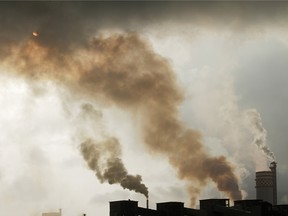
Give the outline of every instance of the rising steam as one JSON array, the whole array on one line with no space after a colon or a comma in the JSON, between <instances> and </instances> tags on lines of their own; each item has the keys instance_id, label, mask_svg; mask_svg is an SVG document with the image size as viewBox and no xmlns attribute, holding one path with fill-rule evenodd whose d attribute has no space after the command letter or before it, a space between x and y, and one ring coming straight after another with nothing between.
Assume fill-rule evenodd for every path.
<instances>
[{"instance_id":1,"label":"rising steam","mask_svg":"<svg viewBox=\"0 0 288 216\"><path fill-rule=\"evenodd\" d=\"M137 111L141 119L142 138L150 151L167 156L170 162L175 168L179 177L187 182L191 198L192 205L204 186L211 180L216 184L219 190L225 193L234 200L242 198L237 179L232 166L225 157L211 157L207 152L202 142L201 134L197 131L186 127L178 117L178 107L181 103L183 98L182 92L178 85L174 74L167 60L154 53L149 43L138 35L132 34L117 34L106 37L96 37L91 40L87 40L84 45L65 53L57 51L55 47L51 48L40 42L30 40L18 47L11 47L9 56L6 60L6 64L15 68L17 72L32 81L36 81L50 79L67 88L71 93L85 99L94 100L107 106L115 106L132 112ZM118 183L123 187L135 190L148 196L147 188L141 182L141 176L130 176L122 163L120 145L117 139L109 138L102 142L89 139L82 143L80 149L90 168L95 171L101 182ZM197 190L192 189L195 182L199 186ZM103 156L107 158L103 166L102 162Z\"/></svg>"},{"instance_id":2,"label":"rising steam","mask_svg":"<svg viewBox=\"0 0 288 216\"><path fill-rule=\"evenodd\" d=\"M254 137L253 142L266 156L268 160L273 161L275 161L275 157L273 152L268 148L267 143L267 132L265 128L263 127L261 117L259 112L255 109L248 109L244 114L246 118L247 123L250 125L251 131Z\"/></svg>"}]
</instances>

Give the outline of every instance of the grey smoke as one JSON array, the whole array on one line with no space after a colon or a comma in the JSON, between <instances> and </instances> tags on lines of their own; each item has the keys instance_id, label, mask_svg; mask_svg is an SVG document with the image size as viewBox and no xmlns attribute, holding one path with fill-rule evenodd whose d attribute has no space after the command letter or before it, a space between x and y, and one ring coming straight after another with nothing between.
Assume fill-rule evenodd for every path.
<instances>
[{"instance_id":1,"label":"grey smoke","mask_svg":"<svg viewBox=\"0 0 288 216\"><path fill-rule=\"evenodd\" d=\"M101 184L106 182L110 184L120 184L124 189L128 189L144 195L148 198L148 189L142 182L142 177L139 175L130 175L127 170L122 160L122 152L121 145L118 139L114 137L107 135L104 127L101 121L103 116L102 112L96 109L95 109L93 105L89 103L84 103L86 104L82 104L80 117L84 120L84 124L88 124L92 129L92 131L95 130L94 133L99 133L101 137L100 141L92 138L88 138L80 144L80 151L83 157L87 163L90 169L94 171L96 176L100 180ZM85 136L89 136L89 134L85 134Z\"/></svg>"},{"instance_id":2,"label":"grey smoke","mask_svg":"<svg viewBox=\"0 0 288 216\"><path fill-rule=\"evenodd\" d=\"M0 50L3 57L2 62L16 70L17 74L26 77L28 81L51 80L68 89L71 93L85 99L98 101L108 106L112 106L130 111L138 111L143 118L141 123L142 137L149 151L167 156L170 163L176 168L179 178L189 181L188 189L196 181L199 185L199 191L191 193L192 200L198 195L200 191L210 179L216 184L219 190L224 192L234 199L238 199L242 197L238 182L238 178L234 173L235 168L224 157L211 157L203 145L202 135L197 131L186 127L179 117L178 109L184 98L182 90L178 85L177 79L168 60L155 53L151 45L136 32L141 32L144 27L169 23L173 25L184 23L203 28L221 28L236 29L240 31L259 29L276 22L286 24L287 18L287 6L282 3L269 3L213 2L209 4L205 2L159 2L155 3L143 2L91 2L87 3L79 2L32 2L15 4L7 2L1 4L0 14L2 29L0 36ZM105 169L99 163L89 163L100 179L104 179L108 182L114 182L117 176L121 179L127 171L123 169L108 181L109 176L106 171L113 170L117 163L121 169L121 159L119 155L114 157L108 157ZM99 149L103 144L98 145L98 141L87 139L82 145L94 151L92 156L85 151L89 161L100 161ZM268 151L262 144L266 138L261 130L262 135L256 136L254 142L264 151ZM121 30L122 34L101 35L101 30ZM38 31L40 36L36 38L31 38L31 31ZM86 143L93 143L96 147L91 147ZM219 173L214 171L214 167L219 169ZM259 127L254 130L259 134ZM226 174L231 176L226 179ZM108 142L112 142L109 137ZM121 184L121 180L116 180Z\"/></svg>"},{"instance_id":3,"label":"grey smoke","mask_svg":"<svg viewBox=\"0 0 288 216\"><path fill-rule=\"evenodd\" d=\"M267 145L267 132L265 128L263 126L261 117L259 112L255 109L249 109L244 112L244 117L245 115L246 120L249 125L251 129L251 133L253 134L254 138L253 137L253 142L266 156L270 161L275 161L275 157L273 152L271 151Z\"/></svg>"},{"instance_id":4,"label":"grey smoke","mask_svg":"<svg viewBox=\"0 0 288 216\"><path fill-rule=\"evenodd\" d=\"M97 177L102 183L107 182L110 184L120 184L124 189L128 189L142 194L148 197L148 189L142 182L142 177L139 175L130 175L125 167L121 158L121 147L119 141L114 137L110 137L105 140L98 142L88 139L80 144L80 150L82 154L90 169L94 171Z\"/></svg>"},{"instance_id":5,"label":"grey smoke","mask_svg":"<svg viewBox=\"0 0 288 216\"><path fill-rule=\"evenodd\" d=\"M150 88L143 79L137 79L137 69L142 58L131 55L126 59L131 59L135 66L131 66L128 74L136 76L133 82L126 82L124 66L119 68L123 71L117 75L123 82L115 80L104 82L98 78L105 78L102 72L107 72L107 78L116 77L113 67L117 68L117 63L109 68L112 59L117 59L111 51L112 58L106 60L108 65L107 70L95 67L95 71L100 73L92 74L85 66L89 61L84 62L83 67L73 63L75 54L79 56L78 48L86 44L87 40L96 35L98 31L116 28L125 32L140 31L146 26L155 24L160 27L165 23L173 24L188 23L190 28L197 30L215 28L221 29L226 28L234 32L242 34L247 29L262 30L269 25L272 26L276 23L285 29L287 24L287 2L208 2L180 2L180 6L176 3L156 2L129 2L124 3L106 2L97 3L67 2L1 2L0 13L1 26L0 39L0 47L1 57L8 59L13 56L6 54L11 52L10 48L16 47L28 41L32 31L39 31L41 36L34 38L41 51L48 50L46 58L40 56L40 61L34 64L33 57L40 54L36 52L28 58L22 58L24 55L17 56L11 65L20 67L18 73L30 80L40 76L53 80L62 85L70 85L72 94L82 93L83 98L89 97L97 100L102 97L109 105L127 108L134 110L149 102L151 103L145 109L152 110L163 102L162 97L164 93L157 83L166 77L156 76L155 92L149 92L148 97L144 97L146 90ZM193 154L202 153L201 145L192 145L192 154L185 149L178 152L189 154L194 167L179 166L178 160L186 164L185 157L181 154L176 159L172 148L171 154L165 151L167 141L166 136L159 136L158 130L153 128L155 124L153 115L143 115L143 119L147 117L147 128L155 132L155 137L151 138L147 132L144 136L147 141L154 138L156 144L161 143L163 147L150 145L153 151L167 155L170 161L178 171L180 178L188 180L193 186L195 182L202 182L206 184L207 176L202 173L201 178L195 177L203 164L212 166L208 171L213 171L214 162L194 164L198 157L193 158ZM177 144L192 132L186 133L187 128L181 126L176 128L176 133L172 130L165 134L172 137L176 134L182 134L171 144ZM119 88L125 86L129 89L136 80L144 87L133 91L138 94L134 97ZM171 126L174 117L178 123L178 118L174 116L165 119L166 112L160 110L155 112L155 116L162 115L163 125ZM178 114L174 105L176 101L176 108L182 102L176 97L175 101L162 103L174 113ZM202 188L196 190L190 189L191 197L195 199L194 194L198 195ZM30 66L25 69L18 65L19 59ZM129 51L120 52L120 64ZM93 85L92 77L101 81ZM109 39L102 38L104 44L109 44ZM130 44L126 34L122 39ZM152 101L153 95L162 94ZM185 175L184 171L190 172L191 177ZM170 33L163 27L164 35ZM72 67L67 67L68 63L72 62ZM50 64L56 67L50 68L46 66ZM148 66L144 70L153 71ZM144 61L143 65L150 65ZM115 89L108 89L109 85ZM201 134L197 140L201 141ZM236 187L236 194L240 191ZM55 59L59 61L56 66ZM119 98L112 96L118 94ZM216 180L217 174L212 178ZM134 102L129 104L129 99ZM170 91L166 94L171 96ZM101 169L98 173L103 174ZM168 69L167 75L171 73ZM33 54L33 50L28 51ZM182 145L186 143L182 141Z\"/></svg>"},{"instance_id":6,"label":"grey smoke","mask_svg":"<svg viewBox=\"0 0 288 216\"><path fill-rule=\"evenodd\" d=\"M191 194L191 205L195 205L195 199L203 187L211 180L217 185L218 190L224 192L233 200L241 199L242 195L239 185L239 180L235 173L235 167L225 157L212 157L207 151L203 144L202 135L198 131L187 127L179 117L178 108L183 100L183 94L168 60L155 53L150 43L138 34L134 33L113 34L108 37L100 36L87 41L87 45L80 49L76 49L65 54L49 47L44 47L36 41L29 41L18 49L21 49L5 61L16 68L17 73L34 82L40 80L51 80L64 86L70 92L78 97L98 102L107 106L112 106L132 112L136 111L140 117L142 139L150 151L167 156L170 162L175 168L180 179L186 180L188 189L196 182L199 190L189 190L189 192L199 192ZM101 168L97 164L91 164L95 167L96 175L101 179ZM94 152L96 159L87 155L90 160L97 160L99 151ZM109 158L109 162L112 166L115 161ZM219 169L219 173L215 172L212 167ZM25 64L18 64L19 60Z\"/></svg>"}]
</instances>

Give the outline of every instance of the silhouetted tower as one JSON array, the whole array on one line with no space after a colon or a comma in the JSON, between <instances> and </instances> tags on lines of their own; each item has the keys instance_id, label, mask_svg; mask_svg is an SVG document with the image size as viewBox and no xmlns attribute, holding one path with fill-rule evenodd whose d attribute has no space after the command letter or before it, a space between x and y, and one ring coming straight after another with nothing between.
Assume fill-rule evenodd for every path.
<instances>
[{"instance_id":1,"label":"silhouetted tower","mask_svg":"<svg viewBox=\"0 0 288 216\"><path fill-rule=\"evenodd\" d=\"M271 171L264 171L256 172L256 199L258 199L269 202L274 205L277 205L277 187L276 168L276 162L272 162L269 167Z\"/></svg>"},{"instance_id":2,"label":"silhouetted tower","mask_svg":"<svg viewBox=\"0 0 288 216\"><path fill-rule=\"evenodd\" d=\"M277 164L274 160L270 165L271 172L273 173L273 203L271 204L276 205L277 205L277 174L276 170Z\"/></svg>"}]
</instances>

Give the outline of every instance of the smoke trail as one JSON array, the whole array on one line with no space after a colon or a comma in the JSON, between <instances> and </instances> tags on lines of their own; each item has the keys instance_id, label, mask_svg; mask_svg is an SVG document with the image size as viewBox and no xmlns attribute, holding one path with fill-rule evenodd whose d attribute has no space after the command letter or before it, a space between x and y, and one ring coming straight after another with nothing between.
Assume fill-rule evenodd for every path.
<instances>
[{"instance_id":1,"label":"smoke trail","mask_svg":"<svg viewBox=\"0 0 288 216\"><path fill-rule=\"evenodd\" d=\"M206 185L209 179L216 183L218 190L226 193L231 199L236 200L243 198L238 185L238 180L234 173L233 167L229 163L223 156L219 157L213 157L209 156L205 149L201 140L201 135L196 131L184 127L176 118L172 119L173 115L171 112L170 119L167 113L162 110L162 114L158 113L157 116L153 116L153 121L148 124L146 130L146 141L149 147L159 152L167 154L172 165L177 169L179 177L189 181L189 190L191 197L191 206L195 205L196 198L202 187ZM193 190L193 183L197 181L198 190Z\"/></svg>"},{"instance_id":2,"label":"smoke trail","mask_svg":"<svg viewBox=\"0 0 288 216\"><path fill-rule=\"evenodd\" d=\"M42 45L35 40L30 40L19 48L11 50L12 55L7 59L6 63L17 67L17 72L33 80L51 79L60 84L67 87L72 93L85 98L96 100L108 106L116 106L131 111L137 111L142 116L142 132L143 138L150 151L166 155L171 163L176 169L179 177L187 181L189 189L194 181L199 186L199 190L191 190L191 200L195 200L202 188L211 180L216 184L219 190L225 193L234 200L242 197L238 184L238 180L231 165L224 157L210 157L203 145L201 135L197 131L187 128L179 119L177 109L183 98L182 93L178 85L174 74L167 60L154 53L150 45L136 34L116 34L108 37L99 37L87 42L81 49L77 48L65 55ZM93 147L92 141L85 141L81 146L84 157L89 163L89 167L95 171L98 178L103 181L116 182L126 187L128 180L132 178L123 167L118 155L114 152L107 162L106 172L99 172L102 170L97 162L101 151L114 151L110 148L104 148L104 143L100 144L101 148ZM108 143L115 146L119 145L118 141L109 139ZM137 175L133 180L142 180ZM109 170L113 171L112 177L108 174ZM116 166L121 172L115 172Z\"/></svg>"},{"instance_id":3,"label":"smoke trail","mask_svg":"<svg viewBox=\"0 0 288 216\"><path fill-rule=\"evenodd\" d=\"M97 177L102 183L107 182L110 184L120 184L124 189L128 189L142 194L148 197L148 188L142 183L142 177L139 175L129 175L121 159L121 149L119 141L115 137L111 137L101 142L96 142L89 139L84 142L80 144L80 150L84 158L88 165L91 170L95 171Z\"/></svg>"},{"instance_id":4,"label":"smoke trail","mask_svg":"<svg viewBox=\"0 0 288 216\"><path fill-rule=\"evenodd\" d=\"M255 109L248 109L250 110L246 110L244 114L247 121L250 126L252 134L253 134L254 138L253 143L266 155L267 159L271 161L275 161L275 157L273 152L268 148L267 143L267 132L265 128L263 127L261 117L259 112Z\"/></svg>"},{"instance_id":5,"label":"smoke trail","mask_svg":"<svg viewBox=\"0 0 288 216\"><path fill-rule=\"evenodd\" d=\"M90 169L94 171L97 177L101 183L107 182L110 184L120 184L124 189L128 189L144 195L148 198L148 188L142 183L142 177L139 175L129 175L125 167L121 158L121 146L118 140L114 137L108 137L105 133L105 129L101 123L102 116L102 112L95 109L92 104L86 103L81 106L82 110L80 117L84 120L84 125L88 124L89 129L92 134L99 133L101 137L105 137L104 141L96 141L91 138L81 143L80 147L80 151L83 157L87 163ZM86 137L90 135L86 128L84 131L80 131L80 134L86 136Z\"/></svg>"}]
</instances>

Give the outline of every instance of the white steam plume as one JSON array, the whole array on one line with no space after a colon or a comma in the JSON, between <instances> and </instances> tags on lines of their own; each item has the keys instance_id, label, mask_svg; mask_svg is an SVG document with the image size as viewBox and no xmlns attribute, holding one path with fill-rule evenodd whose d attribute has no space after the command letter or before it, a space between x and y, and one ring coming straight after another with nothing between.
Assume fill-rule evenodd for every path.
<instances>
[{"instance_id":1,"label":"white steam plume","mask_svg":"<svg viewBox=\"0 0 288 216\"><path fill-rule=\"evenodd\" d=\"M265 128L263 126L261 117L259 112L255 109L249 109L244 112L244 114L245 120L251 130L251 132L253 135L254 136L253 143L254 144L266 155L267 159L271 161L275 161L275 157L273 152L271 151L267 145L267 132Z\"/></svg>"}]
</instances>

